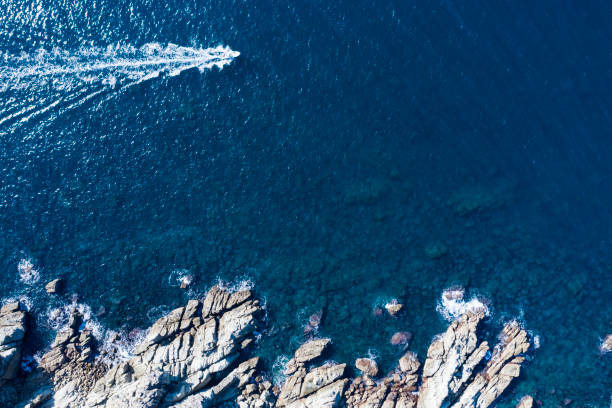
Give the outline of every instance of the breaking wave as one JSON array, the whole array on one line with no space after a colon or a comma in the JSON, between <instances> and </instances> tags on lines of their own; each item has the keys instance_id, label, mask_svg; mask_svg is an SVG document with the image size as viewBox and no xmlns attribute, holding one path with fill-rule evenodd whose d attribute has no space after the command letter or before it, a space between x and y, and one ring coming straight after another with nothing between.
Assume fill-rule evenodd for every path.
<instances>
[{"instance_id":1,"label":"breaking wave","mask_svg":"<svg viewBox=\"0 0 612 408\"><path fill-rule=\"evenodd\" d=\"M16 296L4 298L0 301L0 306L4 306L11 303L19 302L24 306L27 311L29 311L33 308L34 304L34 303L30 297L25 295L20 295Z\"/></svg>"},{"instance_id":2,"label":"breaking wave","mask_svg":"<svg viewBox=\"0 0 612 408\"><path fill-rule=\"evenodd\" d=\"M255 287L254 281L245 275L246 276L239 276L234 279L230 281L225 280L219 277L217 279L212 286L217 286L224 290L231 292L231 293L241 291L247 290L251 290ZM206 293L209 291L207 289Z\"/></svg>"},{"instance_id":3,"label":"breaking wave","mask_svg":"<svg viewBox=\"0 0 612 408\"><path fill-rule=\"evenodd\" d=\"M17 267L20 281L28 285L32 285L36 283L40 280L40 274L33 264L30 259L22 259L19 263Z\"/></svg>"},{"instance_id":4,"label":"breaking wave","mask_svg":"<svg viewBox=\"0 0 612 408\"><path fill-rule=\"evenodd\" d=\"M468 300L465 299L465 289L458 287L452 287L443 291L441 298L437 306L437 310L446 320L451 321L457 319L467 311L476 312L482 311L487 317L490 313L486 301L475 297L475 296Z\"/></svg>"},{"instance_id":5,"label":"breaking wave","mask_svg":"<svg viewBox=\"0 0 612 408\"><path fill-rule=\"evenodd\" d=\"M55 332L65 329L68 325L71 312L75 309L79 311L83 318L83 323L81 329L89 329L97 342L100 353L99 357L108 364L111 365L117 362L124 361L132 357L137 344L144 340L147 330L136 328L129 331L123 330L114 330L104 327L92 312L91 307L82 303L75 302L68 304L63 304L58 307L49 307L46 312L45 316L44 325L49 329ZM34 358L39 361L43 353L42 349Z\"/></svg>"}]
</instances>

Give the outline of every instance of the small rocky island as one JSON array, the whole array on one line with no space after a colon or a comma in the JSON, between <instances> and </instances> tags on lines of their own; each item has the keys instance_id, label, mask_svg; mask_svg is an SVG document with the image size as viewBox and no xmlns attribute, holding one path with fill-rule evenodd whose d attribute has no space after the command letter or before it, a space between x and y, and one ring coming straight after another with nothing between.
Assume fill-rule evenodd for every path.
<instances>
[{"instance_id":1,"label":"small rocky island","mask_svg":"<svg viewBox=\"0 0 612 408\"><path fill-rule=\"evenodd\" d=\"M399 360L397 367L385 376L380 376L376 361L369 359L358 359L354 365L361 375L350 379L347 364L325 361L325 355L332 343L328 338L313 339L300 346L284 367L286 378L276 385L261 374L259 357L253 355L256 332L261 329L264 310L250 290L231 292L215 285L202 300L192 300L155 322L128 359L114 359L98 350L96 339L83 323L83 317L76 308L72 310L67 327L59 331L54 341L35 369L26 377L20 372L21 346L26 330L26 312L20 303L5 304L0 313L0 405L26 407L147 407L193 408L198 407L252 407L305 408L334 407L389 408L489 407L518 375L530 344L526 331L513 321L505 325L494 348L477 338L477 327L486 314L483 310L469 310L453 321L445 332L434 338L423 365L414 353L406 352ZM534 400L527 396L518 405L523 408L531 407ZM16 389L27 389L26 382L32 390L31 394L21 398Z\"/></svg>"}]
</instances>

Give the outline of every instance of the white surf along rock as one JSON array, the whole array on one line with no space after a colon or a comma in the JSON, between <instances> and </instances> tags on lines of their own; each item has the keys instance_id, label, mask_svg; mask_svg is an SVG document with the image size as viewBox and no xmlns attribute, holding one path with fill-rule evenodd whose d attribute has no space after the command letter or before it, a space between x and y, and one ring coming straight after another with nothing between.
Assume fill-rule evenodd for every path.
<instances>
[{"instance_id":1,"label":"white surf along rock","mask_svg":"<svg viewBox=\"0 0 612 408\"><path fill-rule=\"evenodd\" d=\"M170 407L313 408L326 407L393 408L490 407L518 375L530 344L526 331L515 321L507 322L494 347L478 339L477 328L488 313L486 309L469 307L456 319L452 321L446 331L433 339L423 365L415 353L408 351L400 358L397 367L383 377L362 362L355 362L362 374L354 379L349 377L351 371L347 364L325 361L325 356L332 345L330 339L320 338L305 342L285 364L283 381L275 385L259 371L259 358L251 356L250 347L258 333L263 312L262 306L250 290L232 291L215 285L202 300L190 300L186 306L174 310L154 323L129 360L121 361L109 359L96 351L96 339L83 323L83 317L77 308L72 311L68 326L59 332L51 348L41 359L40 367L51 376L53 391L36 395L31 399L40 407L139 407L143 408Z\"/></svg>"},{"instance_id":2,"label":"white surf along rock","mask_svg":"<svg viewBox=\"0 0 612 408\"><path fill-rule=\"evenodd\" d=\"M447 321L452 321L469 312L474 313L478 313L482 312L484 316L489 316L490 312L488 307L484 301L475 296L468 300L465 299L465 289L460 287L452 287L443 291L440 301L437 306L437 310Z\"/></svg>"}]
</instances>

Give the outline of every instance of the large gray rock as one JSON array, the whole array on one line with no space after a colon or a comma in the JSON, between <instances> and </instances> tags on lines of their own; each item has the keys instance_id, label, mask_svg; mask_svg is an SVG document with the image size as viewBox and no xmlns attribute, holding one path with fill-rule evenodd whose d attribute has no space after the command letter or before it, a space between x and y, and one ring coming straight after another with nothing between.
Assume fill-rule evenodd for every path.
<instances>
[{"instance_id":1,"label":"large gray rock","mask_svg":"<svg viewBox=\"0 0 612 408\"><path fill-rule=\"evenodd\" d=\"M43 406L64 407L80 407L84 405L85 395L90 392L96 382L107 370L106 364L94 358L96 343L95 338L89 329L80 330L84 318L77 308L73 308L70 313L69 322L67 327L58 332L50 350L42 356L39 365L41 369L50 375L54 386L54 394L52 400Z\"/></svg>"},{"instance_id":2,"label":"large gray rock","mask_svg":"<svg viewBox=\"0 0 612 408\"><path fill-rule=\"evenodd\" d=\"M342 400L342 394L348 382L344 377L346 364L326 364L308 370L308 365L321 357L330 343L330 339L318 339L307 342L297 349L292 359L288 362L286 372L291 373L283 384L275 407L303 408L310 407L338 407Z\"/></svg>"},{"instance_id":3,"label":"large gray rock","mask_svg":"<svg viewBox=\"0 0 612 408\"><path fill-rule=\"evenodd\" d=\"M520 327L516 321L511 321L505 325L499 336L499 342L495 348L484 370L473 376L452 408L466 408L470 407L485 408L491 405L520 373L520 367L525 359L522 355L529 349L530 345L526 331Z\"/></svg>"},{"instance_id":4,"label":"large gray rock","mask_svg":"<svg viewBox=\"0 0 612 408\"><path fill-rule=\"evenodd\" d=\"M103 359L96 354L95 341L88 330L80 330L82 318L76 309L72 311L68 327L59 332L51 348L41 359L40 367L51 375L54 386L54 396L44 407L140 407L144 408L167 407L198 407L217 404L224 401L236 399L253 379L259 358L244 361L243 349L252 343L262 309L249 290L232 293L215 286L203 301L192 300L184 307L178 308L154 323L131 359L107 367ZM252 394L242 399L247 402L255 398Z\"/></svg>"},{"instance_id":5,"label":"large gray rock","mask_svg":"<svg viewBox=\"0 0 612 408\"><path fill-rule=\"evenodd\" d=\"M330 338L322 338L309 341L300 346L296 351L291 359L287 363L285 367L285 375L292 375L299 367L319 358L324 354L331 342Z\"/></svg>"},{"instance_id":6,"label":"large gray rock","mask_svg":"<svg viewBox=\"0 0 612 408\"><path fill-rule=\"evenodd\" d=\"M26 313L24 308L18 301L4 306L0 309L0 385L16 378L19 372L21 357L22 342L26 331Z\"/></svg>"},{"instance_id":7,"label":"large gray rock","mask_svg":"<svg viewBox=\"0 0 612 408\"><path fill-rule=\"evenodd\" d=\"M48 294L54 294L58 293L63 283L62 279L58 278L51 281L45 285L45 289Z\"/></svg>"},{"instance_id":8,"label":"large gray rock","mask_svg":"<svg viewBox=\"0 0 612 408\"><path fill-rule=\"evenodd\" d=\"M118 407L203 406L217 403L231 389L237 390L246 383L255 369L256 359L239 365L242 349L248 345L258 324L257 318L261 312L259 302L253 299L250 291L230 292L214 287L203 302L192 300L184 307L178 308L156 322L149 331L145 339L137 348L133 358L113 368L98 381L85 402L88 407ZM231 369L238 365L238 371Z\"/></svg>"}]
</instances>

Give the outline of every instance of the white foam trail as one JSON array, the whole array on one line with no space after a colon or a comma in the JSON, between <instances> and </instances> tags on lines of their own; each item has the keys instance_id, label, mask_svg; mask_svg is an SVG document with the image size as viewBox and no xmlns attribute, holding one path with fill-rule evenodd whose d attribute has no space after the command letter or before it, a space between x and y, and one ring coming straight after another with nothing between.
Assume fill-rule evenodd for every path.
<instances>
[{"instance_id":1,"label":"white foam trail","mask_svg":"<svg viewBox=\"0 0 612 408\"><path fill-rule=\"evenodd\" d=\"M7 123L20 124L58 108L63 112L81 105L91 99L119 88L125 89L163 75L176 76L187 70L197 68L201 72L216 67L220 69L232 62L240 53L222 45L210 48L185 47L172 44L164 46L158 43L148 43L139 48L128 45L115 45L104 48L98 47L84 47L71 51L57 49L47 50L42 49L32 54L23 53L19 55L0 54L0 95L7 93L5 100L28 101L26 106L19 106L11 103L0 118L0 126ZM49 94L56 94L52 100L42 97ZM27 93L22 97L18 94L22 92Z\"/></svg>"},{"instance_id":2,"label":"white foam trail","mask_svg":"<svg viewBox=\"0 0 612 408\"><path fill-rule=\"evenodd\" d=\"M196 67L202 71L214 67L223 68L241 54L225 46L201 49L170 44L163 46L158 43L148 43L139 48L119 45L105 48L91 47L81 48L73 52L56 49L49 51L41 49L34 55L26 54L15 56L0 53L0 60L5 61L0 68L0 91L28 85L23 79L47 77L68 77L64 82L60 81L57 85L69 85L74 78L86 83L98 82L111 86L124 77L134 80L149 79L165 71L170 75L176 75L187 69Z\"/></svg>"}]
</instances>

